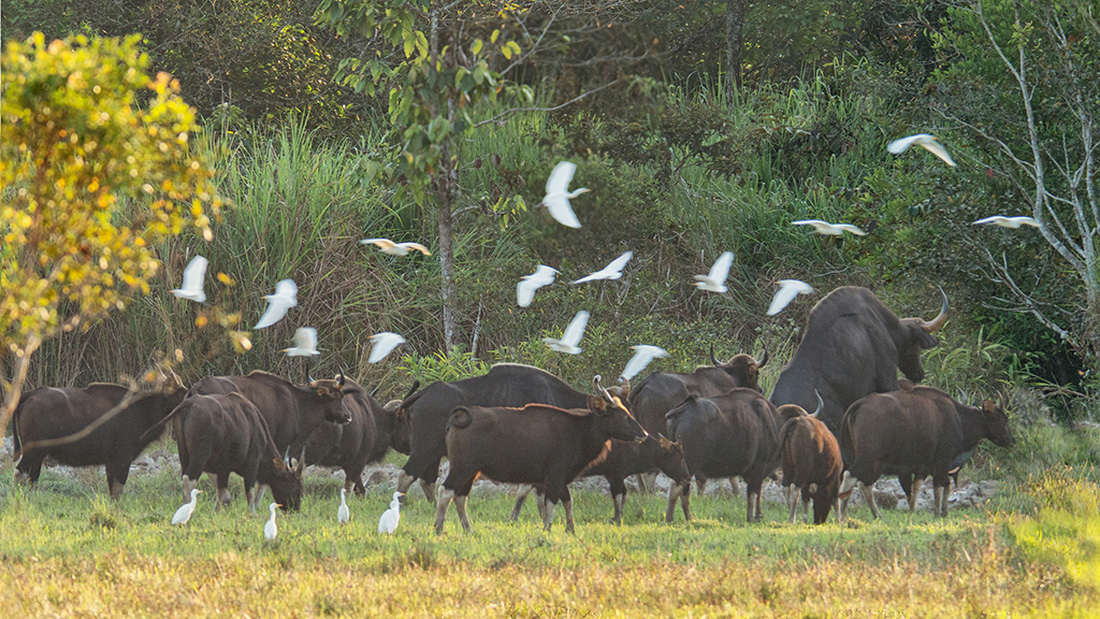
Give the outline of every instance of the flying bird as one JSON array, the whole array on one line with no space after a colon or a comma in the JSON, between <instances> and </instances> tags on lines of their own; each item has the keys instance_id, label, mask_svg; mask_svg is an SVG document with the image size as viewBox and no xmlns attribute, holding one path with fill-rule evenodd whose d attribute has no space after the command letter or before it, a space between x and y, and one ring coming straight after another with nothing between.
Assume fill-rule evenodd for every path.
<instances>
[{"instance_id":1,"label":"flying bird","mask_svg":"<svg viewBox=\"0 0 1100 619\"><path fill-rule=\"evenodd\" d=\"M340 488L340 505L338 509L337 516L338 524L343 525L350 521L350 511L346 501L346 488Z\"/></svg>"},{"instance_id":2,"label":"flying bird","mask_svg":"<svg viewBox=\"0 0 1100 619\"><path fill-rule=\"evenodd\" d=\"M767 312L769 316L777 314L781 311L799 294L809 294L813 292L813 288L801 280L788 279L779 281L780 288L775 294Z\"/></svg>"},{"instance_id":3,"label":"flying bird","mask_svg":"<svg viewBox=\"0 0 1100 619\"><path fill-rule=\"evenodd\" d=\"M1024 216L1007 217L996 215L974 221L973 224L994 224L1002 227L1016 229L1024 225L1036 227L1040 227L1040 222L1032 217Z\"/></svg>"},{"instance_id":4,"label":"flying bird","mask_svg":"<svg viewBox=\"0 0 1100 619\"><path fill-rule=\"evenodd\" d=\"M924 148L939 158L952 167L956 167L956 164L944 148L933 135L921 133L909 136L892 141L887 146L887 150L894 154L900 154L915 144Z\"/></svg>"},{"instance_id":5,"label":"flying bird","mask_svg":"<svg viewBox=\"0 0 1100 619\"><path fill-rule=\"evenodd\" d=\"M631 259L633 255L633 251L626 251L621 255L601 270L594 272L589 275L573 281L572 284L577 284L585 282L604 279L609 280L616 280L622 277L622 270Z\"/></svg>"},{"instance_id":6,"label":"flying bird","mask_svg":"<svg viewBox=\"0 0 1100 619\"><path fill-rule=\"evenodd\" d=\"M631 347L635 352L634 356L629 360L620 377L626 380L630 380L648 365L655 358L662 357L669 357L669 353L663 349L657 346L647 345L636 345Z\"/></svg>"},{"instance_id":7,"label":"flying bird","mask_svg":"<svg viewBox=\"0 0 1100 619\"><path fill-rule=\"evenodd\" d=\"M171 524L176 525L182 525L187 523L192 515L197 505L197 497L202 491L198 489L192 489L190 494L191 500L180 507L172 517Z\"/></svg>"},{"instance_id":8,"label":"flying bird","mask_svg":"<svg viewBox=\"0 0 1100 619\"><path fill-rule=\"evenodd\" d=\"M813 227L816 233L824 235L842 235L845 231L858 236L866 236L865 232L855 225L843 223L832 224L824 221L823 220L799 220L791 222L794 225L808 225Z\"/></svg>"},{"instance_id":9,"label":"flying bird","mask_svg":"<svg viewBox=\"0 0 1100 619\"><path fill-rule=\"evenodd\" d=\"M392 535L397 529L400 519L400 498L402 493L398 492L394 492L388 509L384 512L380 518L378 526L378 532Z\"/></svg>"},{"instance_id":10,"label":"flying bird","mask_svg":"<svg viewBox=\"0 0 1100 619\"><path fill-rule=\"evenodd\" d=\"M554 282L556 274L561 272L551 267L539 264L534 273L522 277L516 288L517 294L517 302L520 307L527 307L531 304L536 290Z\"/></svg>"},{"instance_id":11,"label":"flying bird","mask_svg":"<svg viewBox=\"0 0 1100 619\"><path fill-rule=\"evenodd\" d=\"M693 284L702 290L720 293L725 293L728 289L725 284L734 258L733 252L727 251L719 256L712 266L707 275L696 275L692 277L697 281Z\"/></svg>"},{"instance_id":12,"label":"flying bird","mask_svg":"<svg viewBox=\"0 0 1100 619\"><path fill-rule=\"evenodd\" d=\"M183 274L183 279L181 288L171 290L172 294L179 298L191 300L202 304L206 298L203 288L203 282L208 264L208 260L203 255L196 255L188 264L185 268Z\"/></svg>"},{"instance_id":13,"label":"flying bird","mask_svg":"<svg viewBox=\"0 0 1100 619\"><path fill-rule=\"evenodd\" d=\"M268 301L267 308L257 324L252 328L261 329L273 325L285 316L289 308L297 305L297 286L292 279L284 279L277 282L275 293L262 297Z\"/></svg>"},{"instance_id":14,"label":"flying bird","mask_svg":"<svg viewBox=\"0 0 1100 619\"><path fill-rule=\"evenodd\" d=\"M381 332L373 335L369 338L372 343L372 348L368 360L369 363L377 363L387 356L399 345L406 342L405 338L398 334L391 332Z\"/></svg>"},{"instance_id":15,"label":"flying bird","mask_svg":"<svg viewBox=\"0 0 1100 619\"><path fill-rule=\"evenodd\" d=\"M278 529L276 523L276 509L282 506L273 502L269 506L271 516L264 526L264 536L266 540L273 541L276 537L278 533Z\"/></svg>"},{"instance_id":16,"label":"flying bird","mask_svg":"<svg viewBox=\"0 0 1100 619\"><path fill-rule=\"evenodd\" d=\"M300 327L296 329L293 339L294 346L283 350L286 355L291 357L298 356L312 356L321 354L316 348L317 344L317 332L315 328L309 327Z\"/></svg>"},{"instance_id":17,"label":"flying bird","mask_svg":"<svg viewBox=\"0 0 1100 619\"><path fill-rule=\"evenodd\" d=\"M546 206L551 216L562 225L573 228L581 228L580 223L571 207L570 200L583 193L591 191L587 188L579 188L570 192L568 188L576 169L576 165L568 161L562 161L557 164L551 172L546 184L546 192L543 199L542 204Z\"/></svg>"},{"instance_id":18,"label":"flying bird","mask_svg":"<svg viewBox=\"0 0 1100 619\"><path fill-rule=\"evenodd\" d=\"M419 251L426 256L430 256L431 252L423 245L415 242L409 242L397 243L387 238L371 238L358 241L365 245L374 244L384 253L396 256L404 256L410 253L411 249Z\"/></svg>"},{"instance_id":19,"label":"flying bird","mask_svg":"<svg viewBox=\"0 0 1100 619\"><path fill-rule=\"evenodd\" d=\"M567 327L564 333L560 339L545 337L541 339L550 349L560 352L571 354L578 354L583 350L577 346L583 336L589 317L589 312L581 309L575 316Z\"/></svg>"}]
</instances>

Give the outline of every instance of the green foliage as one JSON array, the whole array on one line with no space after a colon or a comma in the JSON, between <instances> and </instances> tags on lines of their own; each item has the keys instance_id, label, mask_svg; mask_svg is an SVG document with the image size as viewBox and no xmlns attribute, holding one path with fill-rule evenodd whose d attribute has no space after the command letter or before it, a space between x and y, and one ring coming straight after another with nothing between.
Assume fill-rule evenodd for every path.
<instances>
[{"instance_id":1,"label":"green foliage","mask_svg":"<svg viewBox=\"0 0 1100 619\"><path fill-rule=\"evenodd\" d=\"M7 350L20 356L33 351L39 340L127 304L134 292L147 293L160 265L151 247L193 226L206 240L212 239L210 218L219 216L222 200L211 181L213 173L206 155L189 144L198 130L192 109L179 98L178 84L163 72L151 80L145 73L149 61L139 50L136 36L124 40L76 38L47 43L40 32L23 43L8 42L3 57L4 80L0 178L5 189L0 214L0 229L5 233L0 274L0 332ZM137 103L148 96L147 106Z\"/></svg>"}]
</instances>

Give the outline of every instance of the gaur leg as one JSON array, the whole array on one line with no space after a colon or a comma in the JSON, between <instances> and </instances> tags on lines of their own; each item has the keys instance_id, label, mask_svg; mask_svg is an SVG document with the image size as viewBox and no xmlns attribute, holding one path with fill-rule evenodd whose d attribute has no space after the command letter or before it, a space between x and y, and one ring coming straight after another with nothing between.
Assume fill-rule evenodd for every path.
<instances>
[{"instance_id":1,"label":"gaur leg","mask_svg":"<svg viewBox=\"0 0 1100 619\"><path fill-rule=\"evenodd\" d=\"M860 481L859 484L860 489L865 501L870 508L874 519L879 519L879 512L874 498L872 486Z\"/></svg>"},{"instance_id":2,"label":"gaur leg","mask_svg":"<svg viewBox=\"0 0 1100 619\"><path fill-rule=\"evenodd\" d=\"M439 495L436 508L435 533L438 535L442 533L447 509L454 496L454 491L447 488L445 484Z\"/></svg>"},{"instance_id":3,"label":"gaur leg","mask_svg":"<svg viewBox=\"0 0 1100 619\"><path fill-rule=\"evenodd\" d=\"M691 483L689 480L681 484L674 484L670 486L669 492L668 505L666 511L666 523L673 523L676 500L679 498L686 522L691 520L690 514L689 499Z\"/></svg>"},{"instance_id":4,"label":"gaur leg","mask_svg":"<svg viewBox=\"0 0 1100 619\"><path fill-rule=\"evenodd\" d=\"M117 461L108 464L105 466L110 496L112 500L118 500L122 493L126 482L128 478L129 468L129 461L122 462Z\"/></svg>"},{"instance_id":5,"label":"gaur leg","mask_svg":"<svg viewBox=\"0 0 1100 619\"><path fill-rule=\"evenodd\" d=\"M757 511L758 507L758 500L760 492L760 488L749 484L747 491L747 506L746 510L747 518L747 522L751 523L757 521L760 516Z\"/></svg>"},{"instance_id":6,"label":"gaur leg","mask_svg":"<svg viewBox=\"0 0 1100 619\"><path fill-rule=\"evenodd\" d=\"M558 502L568 497L568 488L564 486L564 492L560 486L560 482L548 482L544 488L547 506L546 507L546 516L544 520L544 530L550 531L555 510Z\"/></svg>"},{"instance_id":7,"label":"gaur leg","mask_svg":"<svg viewBox=\"0 0 1100 619\"><path fill-rule=\"evenodd\" d=\"M427 500L430 502L435 500L435 478L433 477L430 482L427 478L420 478L420 485Z\"/></svg>"},{"instance_id":8,"label":"gaur leg","mask_svg":"<svg viewBox=\"0 0 1100 619\"><path fill-rule=\"evenodd\" d=\"M430 501L435 501L435 484L438 478L440 463L445 452L445 446L442 452L435 458L411 457L399 473L397 483L397 491L402 493L403 500L407 499L409 489L414 481L419 480L426 497Z\"/></svg>"},{"instance_id":9,"label":"gaur leg","mask_svg":"<svg viewBox=\"0 0 1100 619\"><path fill-rule=\"evenodd\" d=\"M735 496L740 494L738 478L735 476L732 477L728 478L730 483L732 492Z\"/></svg>"},{"instance_id":10,"label":"gaur leg","mask_svg":"<svg viewBox=\"0 0 1100 619\"><path fill-rule=\"evenodd\" d=\"M700 474L696 474L695 476L697 487L697 492L700 496L704 495L706 491L707 481L708 481L706 477Z\"/></svg>"},{"instance_id":11,"label":"gaur leg","mask_svg":"<svg viewBox=\"0 0 1100 619\"><path fill-rule=\"evenodd\" d=\"M466 502L468 495L466 494L456 494L454 500L456 509L462 526L465 532L470 532L471 528L466 509Z\"/></svg>"},{"instance_id":12,"label":"gaur leg","mask_svg":"<svg viewBox=\"0 0 1100 619\"><path fill-rule=\"evenodd\" d=\"M801 489L801 502L803 519L803 523L809 524L809 508L811 497L811 487ZM759 503L758 505L758 511L759 509Z\"/></svg>"},{"instance_id":13,"label":"gaur leg","mask_svg":"<svg viewBox=\"0 0 1100 619\"><path fill-rule=\"evenodd\" d=\"M536 488L536 502L540 519L545 523L548 519L547 510L547 502L544 490Z\"/></svg>"},{"instance_id":14,"label":"gaur leg","mask_svg":"<svg viewBox=\"0 0 1100 619\"><path fill-rule=\"evenodd\" d=\"M197 485L198 481L198 477L191 479L186 473L182 478L183 494L186 502L189 502L191 498L191 492Z\"/></svg>"},{"instance_id":15,"label":"gaur leg","mask_svg":"<svg viewBox=\"0 0 1100 619\"><path fill-rule=\"evenodd\" d=\"M911 513L915 511L916 507L917 497L919 496L920 488L923 482L923 478L918 476L913 478L910 491L907 496L907 500L909 504L909 510Z\"/></svg>"},{"instance_id":16,"label":"gaur leg","mask_svg":"<svg viewBox=\"0 0 1100 619\"><path fill-rule=\"evenodd\" d=\"M407 491L412 484L417 478L409 474L404 470L399 470L397 478L397 485L396 490L402 494L401 497L402 502L405 502L407 497Z\"/></svg>"},{"instance_id":17,"label":"gaur leg","mask_svg":"<svg viewBox=\"0 0 1100 619\"><path fill-rule=\"evenodd\" d=\"M946 487L944 486L934 485L934 505L935 503L934 515L945 518L947 509L947 496Z\"/></svg>"},{"instance_id":18,"label":"gaur leg","mask_svg":"<svg viewBox=\"0 0 1100 619\"><path fill-rule=\"evenodd\" d=\"M787 486L786 487L786 495L789 511L789 523L794 524L796 521L796 512L798 500L801 493L799 488L792 484Z\"/></svg>"},{"instance_id":19,"label":"gaur leg","mask_svg":"<svg viewBox=\"0 0 1100 619\"><path fill-rule=\"evenodd\" d=\"M231 501L231 497L228 490L229 473L218 475L217 484L217 503L216 501L215 511L219 510L223 507L228 507Z\"/></svg>"},{"instance_id":20,"label":"gaur leg","mask_svg":"<svg viewBox=\"0 0 1100 619\"><path fill-rule=\"evenodd\" d=\"M844 521L844 515L841 510L841 500L839 497L833 500L833 509L835 513L837 522L842 524Z\"/></svg>"},{"instance_id":21,"label":"gaur leg","mask_svg":"<svg viewBox=\"0 0 1100 619\"><path fill-rule=\"evenodd\" d=\"M573 515L573 506L571 498L571 494L568 487L566 486L563 493L562 498L565 510L566 524L566 533L575 534Z\"/></svg>"},{"instance_id":22,"label":"gaur leg","mask_svg":"<svg viewBox=\"0 0 1100 619\"><path fill-rule=\"evenodd\" d=\"M509 518L513 521L517 521L523 504L526 498L536 487L532 484L519 484L513 509Z\"/></svg>"},{"instance_id":23,"label":"gaur leg","mask_svg":"<svg viewBox=\"0 0 1100 619\"><path fill-rule=\"evenodd\" d=\"M626 488L625 479L618 477L613 478L605 476L609 483L614 508L613 515L611 522L614 524L621 524L622 511L625 504Z\"/></svg>"}]
</instances>

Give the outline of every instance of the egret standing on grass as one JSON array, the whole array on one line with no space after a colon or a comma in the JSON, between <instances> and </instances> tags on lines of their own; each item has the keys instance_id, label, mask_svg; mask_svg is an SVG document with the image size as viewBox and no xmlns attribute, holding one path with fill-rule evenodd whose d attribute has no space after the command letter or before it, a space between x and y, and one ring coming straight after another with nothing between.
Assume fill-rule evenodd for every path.
<instances>
[{"instance_id":1,"label":"egret standing on grass","mask_svg":"<svg viewBox=\"0 0 1100 619\"><path fill-rule=\"evenodd\" d=\"M372 343L372 348L368 360L369 363L376 363L380 361L390 354L397 346L406 342L405 338L397 333L389 332L381 332L373 335L369 338Z\"/></svg>"},{"instance_id":2,"label":"egret standing on grass","mask_svg":"<svg viewBox=\"0 0 1100 619\"><path fill-rule=\"evenodd\" d=\"M956 167L956 164L944 148L933 135L921 133L909 136L892 141L887 146L887 150L894 154L900 154L915 144L924 148L939 158L952 167Z\"/></svg>"},{"instance_id":3,"label":"egret standing on grass","mask_svg":"<svg viewBox=\"0 0 1100 619\"><path fill-rule=\"evenodd\" d=\"M589 317L589 312L581 309L574 317L568 326L560 339L545 337L541 339L547 346L553 350L569 354L578 354L583 350L577 346L584 333Z\"/></svg>"},{"instance_id":4,"label":"egret standing on grass","mask_svg":"<svg viewBox=\"0 0 1100 619\"><path fill-rule=\"evenodd\" d=\"M260 329L273 325L285 316L289 308L297 305L297 286L293 280L285 279L277 282L276 289L274 294L264 296L268 303L266 310L258 322L253 328Z\"/></svg>"},{"instance_id":5,"label":"egret standing on grass","mask_svg":"<svg viewBox=\"0 0 1100 619\"><path fill-rule=\"evenodd\" d=\"M203 288L203 282L208 264L208 260L203 255L196 255L188 264L184 269L181 288L171 290L172 294L179 298L191 300L202 304L206 298Z\"/></svg>"},{"instance_id":6,"label":"egret standing on grass","mask_svg":"<svg viewBox=\"0 0 1100 619\"><path fill-rule=\"evenodd\" d=\"M808 225L813 227L815 232L822 235L841 235L846 232L859 236L864 236L867 234L858 227L852 224L840 223L834 224L814 219L816 220L802 220L792 221L792 225Z\"/></svg>"},{"instance_id":7,"label":"egret standing on grass","mask_svg":"<svg viewBox=\"0 0 1100 619\"><path fill-rule=\"evenodd\" d=\"M780 288L775 294L767 312L769 316L777 314L781 311L799 294L809 294L813 292L813 288L801 280L788 279L779 281Z\"/></svg>"},{"instance_id":8,"label":"egret standing on grass","mask_svg":"<svg viewBox=\"0 0 1100 619\"><path fill-rule=\"evenodd\" d=\"M576 169L576 165L568 161L562 161L557 164L551 172L545 187L546 192L543 199L542 204L546 206L551 216L562 225L573 228L581 228L580 223L571 207L570 200L583 193L591 191L587 188L579 188L570 192L568 188Z\"/></svg>"},{"instance_id":9,"label":"egret standing on grass","mask_svg":"<svg viewBox=\"0 0 1100 619\"><path fill-rule=\"evenodd\" d=\"M601 270L594 272L589 275L573 281L572 284L576 284L603 279L610 280L616 280L622 278L622 270L631 259L634 252L628 250L614 260Z\"/></svg>"},{"instance_id":10,"label":"egret standing on grass","mask_svg":"<svg viewBox=\"0 0 1100 619\"><path fill-rule=\"evenodd\" d=\"M400 519L400 502L401 492L394 492L388 509L384 512L380 518L378 526L378 532L392 535L397 529Z\"/></svg>"},{"instance_id":11,"label":"egret standing on grass","mask_svg":"<svg viewBox=\"0 0 1100 619\"><path fill-rule=\"evenodd\" d=\"M264 527L264 536L266 540L273 541L277 537L278 531L276 523L276 509L282 506L274 502L269 505L270 514L270 518L266 523Z\"/></svg>"},{"instance_id":12,"label":"egret standing on grass","mask_svg":"<svg viewBox=\"0 0 1100 619\"><path fill-rule=\"evenodd\" d=\"M350 511L346 501L346 488L340 488L340 505L338 509L337 516L338 524L341 525L346 524L350 519Z\"/></svg>"},{"instance_id":13,"label":"egret standing on grass","mask_svg":"<svg viewBox=\"0 0 1100 619\"><path fill-rule=\"evenodd\" d=\"M719 256L712 266L707 275L696 275L692 277L697 281L693 284L702 290L720 293L725 293L728 289L725 283L727 279L735 255L730 251L726 251Z\"/></svg>"},{"instance_id":14,"label":"egret standing on grass","mask_svg":"<svg viewBox=\"0 0 1100 619\"><path fill-rule=\"evenodd\" d=\"M517 302L520 307L528 307L531 303L537 289L550 284L554 282L556 274L560 272L548 266L539 264L534 273L522 277L516 288L517 292Z\"/></svg>"},{"instance_id":15,"label":"egret standing on grass","mask_svg":"<svg viewBox=\"0 0 1100 619\"><path fill-rule=\"evenodd\" d=\"M191 489L191 500L180 507L175 513L170 522L174 525L182 525L187 523L192 515L197 505L197 496L203 491L196 489Z\"/></svg>"},{"instance_id":16,"label":"egret standing on grass","mask_svg":"<svg viewBox=\"0 0 1100 619\"><path fill-rule=\"evenodd\" d=\"M372 238L359 241L363 245L373 244L378 247L382 253L397 256L404 256L410 253L412 249L420 252L426 256L430 256L431 252L423 245L415 242L409 242L397 243L387 238Z\"/></svg>"}]
</instances>

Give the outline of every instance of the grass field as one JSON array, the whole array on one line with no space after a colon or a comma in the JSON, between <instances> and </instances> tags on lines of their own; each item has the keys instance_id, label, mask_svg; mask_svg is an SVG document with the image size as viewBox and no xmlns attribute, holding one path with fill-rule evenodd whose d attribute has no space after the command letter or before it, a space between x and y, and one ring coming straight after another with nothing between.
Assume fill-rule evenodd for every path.
<instances>
[{"instance_id":1,"label":"grass field","mask_svg":"<svg viewBox=\"0 0 1100 619\"><path fill-rule=\"evenodd\" d=\"M335 523L340 477L309 475L302 513L279 516L280 538L271 544L261 536L266 514L250 517L239 495L229 509L214 513L209 485L189 525L174 528L168 521L181 500L176 472L134 476L118 504L107 500L101 470L91 470L74 480L46 471L36 491L13 485L10 462L0 470L0 611L6 616L317 616L560 617L619 616L1095 616L1100 605L1100 486L1073 469L1048 473L1026 484L1012 484L986 508L956 510L946 519L887 509L883 521L871 521L865 507L853 505L849 524L787 525L781 505L765 504L765 523L745 525L743 500L719 494L693 498L694 522L663 525L664 497L630 496L621 528L608 524L611 500L596 491L576 492L577 535L565 535L560 512L552 532L543 532L530 502L518 524L507 521L512 499L508 492L475 490L468 504L474 532L463 534L452 509L442 538L431 534L434 509L415 491L394 537L377 535L376 524L393 488L389 482L372 487L366 498L350 500L354 520L342 528Z\"/></svg>"}]
</instances>

